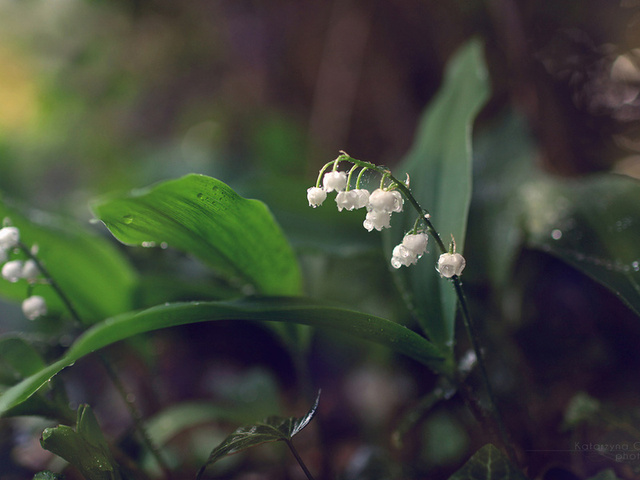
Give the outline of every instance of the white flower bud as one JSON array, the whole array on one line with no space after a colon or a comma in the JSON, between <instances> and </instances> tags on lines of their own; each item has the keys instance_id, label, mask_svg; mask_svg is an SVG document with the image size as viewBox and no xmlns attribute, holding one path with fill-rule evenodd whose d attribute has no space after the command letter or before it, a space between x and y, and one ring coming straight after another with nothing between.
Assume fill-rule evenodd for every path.
<instances>
[{"instance_id":1,"label":"white flower bud","mask_svg":"<svg viewBox=\"0 0 640 480\"><path fill-rule=\"evenodd\" d=\"M323 179L323 185L324 189L328 192L334 191L344 191L346 188L347 180L347 176L346 172L342 171L330 171L332 172L325 173Z\"/></svg>"},{"instance_id":2,"label":"white flower bud","mask_svg":"<svg viewBox=\"0 0 640 480\"><path fill-rule=\"evenodd\" d=\"M5 250L9 250L17 246L19 242L20 237L18 228L11 226L7 227L0 228L0 248Z\"/></svg>"},{"instance_id":3,"label":"white flower bud","mask_svg":"<svg viewBox=\"0 0 640 480\"><path fill-rule=\"evenodd\" d=\"M426 252L428 241L428 235L425 233L421 233L417 234L408 234L403 237L402 245L412 252L415 255L419 258L421 256Z\"/></svg>"},{"instance_id":4,"label":"white flower bud","mask_svg":"<svg viewBox=\"0 0 640 480\"><path fill-rule=\"evenodd\" d=\"M12 283L16 282L22 278L22 261L18 260L14 260L8 262L3 265L1 273L2 273L2 277Z\"/></svg>"},{"instance_id":5,"label":"white flower bud","mask_svg":"<svg viewBox=\"0 0 640 480\"><path fill-rule=\"evenodd\" d=\"M355 209L359 209L367 206L369 202L370 192L365 189L355 189L354 191L356 194L356 198L354 206Z\"/></svg>"},{"instance_id":6,"label":"white flower bud","mask_svg":"<svg viewBox=\"0 0 640 480\"><path fill-rule=\"evenodd\" d=\"M317 187L310 187L307 191L307 198L309 202L309 206L316 207L322 204L327 197L327 193L324 189Z\"/></svg>"},{"instance_id":7,"label":"white flower bud","mask_svg":"<svg viewBox=\"0 0 640 480\"><path fill-rule=\"evenodd\" d=\"M25 279L30 282L34 282L40 274L40 270L37 264L34 259L30 259L25 261L24 265L22 266L21 277Z\"/></svg>"},{"instance_id":8,"label":"white flower bud","mask_svg":"<svg viewBox=\"0 0 640 480\"><path fill-rule=\"evenodd\" d=\"M44 298L38 295L34 295L24 300L22 304L22 310L25 316L30 320L34 320L41 316L46 315L47 311L46 303Z\"/></svg>"},{"instance_id":9,"label":"white flower bud","mask_svg":"<svg viewBox=\"0 0 640 480\"><path fill-rule=\"evenodd\" d=\"M466 263L465 259L461 254L457 253L446 253L439 256L437 270L443 277L450 278L455 275L459 276L462 272L465 267Z\"/></svg>"},{"instance_id":10,"label":"white flower bud","mask_svg":"<svg viewBox=\"0 0 640 480\"><path fill-rule=\"evenodd\" d=\"M402 244L400 244L393 248L391 263L393 267L397 269L404 265L404 266L408 266L416 263L418 258L412 251L407 248Z\"/></svg>"},{"instance_id":11,"label":"white flower bud","mask_svg":"<svg viewBox=\"0 0 640 480\"><path fill-rule=\"evenodd\" d=\"M383 228L390 228L390 219L391 213L388 213L376 210L368 211L365 219L363 225L368 231L372 231L374 228L380 232Z\"/></svg>"},{"instance_id":12,"label":"white flower bud","mask_svg":"<svg viewBox=\"0 0 640 480\"><path fill-rule=\"evenodd\" d=\"M392 191L377 189L370 194L368 208L370 210L375 210L388 213L395 212L402 212L403 199L401 193L397 191Z\"/></svg>"},{"instance_id":13,"label":"white flower bud","mask_svg":"<svg viewBox=\"0 0 640 480\"><path fill-rule=\"evenodd\" d=\"M344 209L353 210L355 206L355 202L357 199L357 195L353 189L348 191L340 191L336 196L336 203L339 211L342 211Z\"/></svg>"}]
</instances>

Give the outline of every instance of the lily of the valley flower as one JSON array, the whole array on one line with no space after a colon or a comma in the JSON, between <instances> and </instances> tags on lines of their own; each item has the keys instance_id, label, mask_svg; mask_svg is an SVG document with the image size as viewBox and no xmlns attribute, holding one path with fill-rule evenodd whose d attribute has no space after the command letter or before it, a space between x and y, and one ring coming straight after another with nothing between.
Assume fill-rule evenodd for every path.
<instances>
[{"instance_id":1,"label":"lily of the valley flower","mask_svg":"<svg viewBox=\"0 0 640 480\"><path fill-rule=\"evenodd\" d=\"M347 185L347 176L346 172L342 171L332 171L324 174L323 181L323 186L326 192L336 191L340 192L345 190Z\"/></svg>"},{"instance_id":2,"label":"lily of the valley flower","mask_svg":"<svg viewBox=\"0 0 640 480\"><path fill-rule=\"evenodd\" d=\"M29 297L22 302L22 310L25 316L30 320L34 320L42 316L46 315L47 311L47 307L45 299L42 296L34 295Z\"/></svg>"},{"instance_id":3,"label":"lily of the valley flower","mask_svg":"<svg viewBox=\"0 0 640 480\"><path fill-rule=\"evenodd\" d=\"M327 197L327 192L323 188L315 187L310 187L307 191L307 198L310 206L314 208L321 205Z\"/></svg>"},{"instance_id":4,"label":"lily of the valley flower","mask_svg":"<svg viewBox=\"0 0 640 480\"><path fill-rule=\"evenodd\" d=\"M409 266L416 263L419 258L426 252L428 240L428 237L426 233L420 233L416 234L407 234L403 239L402 243L393 248L391 263L394 268L399 268L402 266Z\"/></svg>"},{"instance_id":5,"label":"lily of the valley flower","mask_svg":"<svg viewBox=\"0 0 640 480\"><path fill-rule=\"evenodd\" d=\"M20 238L19 232L18 228L12 226L8 226L0 229L0 249L7 251L17 246L19 242Z\"/></svg>"},{"instance_id":6,"label":"lily of the valley flower","mask_svg":"<svg viewBox=\"0 0 640 480\"><path fill-rule=\"evenodd\" d=\"M450 278L454 276L459 276L462 272L465 267L466 263L465 259L461 254L457 253L447 253L440 255L437 268L442 277Z\"/></svg>"},{"instance_id":7,"label":"lily of the valley flower","mask_svg":"<svg viewBox=\"0 0 640 480\"><path fill-rule=\"evenodd\" d=\"M355 190L343 191L338 192L336 199L336 203L340 212L344 209L351 210L363 208L368 205L370 194L368 190L364 189L353 189Z\"/></svg>"}]
</instances>

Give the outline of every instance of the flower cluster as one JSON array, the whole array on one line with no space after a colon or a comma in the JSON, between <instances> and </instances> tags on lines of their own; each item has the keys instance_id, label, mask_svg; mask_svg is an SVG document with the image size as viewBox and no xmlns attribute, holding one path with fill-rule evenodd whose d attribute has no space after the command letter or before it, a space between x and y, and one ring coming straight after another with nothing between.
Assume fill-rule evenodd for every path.
<instances>
[{"instance_id":1,"label":"flower cluster","mask_svg":"<svg viewBox=\"0 0 640 480\"><path fill-rule=\"evenodd\" d=\"M15 283L22 279L26 280L31 284L36 283L41 273L38 264L34 259L22 260L9 260L10 255L20 246L20 234L19 229L13 226L6 226L0 229L0 262L5 262L1 270L2 277L9 282ZM22 306L22 310L24 314L28 319L33 320L47 314L47 307L44 298L38 295L32 295L23 301Z\"/></svg>"},{"instance_id":2,"label":"flower cluster","mask_svg":"<svg viewBox=\"0 0 640 480\"><path fill-rule=\"evenodd\" d=\"M328 163L321 169L316 185L307 189L307 199L310 206L315 208L323 204L330 192L337 192L335 200L339 211L366 208L367 213L362 225L369 231L390 228L391 214L403 211L404 198L403 192L419 214L412 230L406 233L401 243L392 250L391 266L397 269L415 264L427 251L428 238L427 231L433 233L441 251L445 248L430 222L428 212L419 206L408 190L408 176L406 184L402 183L395 179L387 169L354 159L343 152L337 159ZM440 256L437 268L442 277L450 278L461 274L465 266L465 261L461 254L455 253L455 242L449 252ZM380 187L372 191L360 188L362 174L369 169L381 174ZM353 165L349 172L337 170L338 165L343 160ZM360 168L354 188L350 188L352 184L352 175Z\"/></svg>"},{"instance_id":3,"label":"flower cluster","mask_svg":"<svg viewBox=\"0 0 640 480\"><path fill-rule=\"evenodd\" d=\"M335 199L338 211L366 208L367 212L363 225L369 232L375 229L380 231L384 228L389 228L391 214L395 212L401 212L403 207L403 197L399 191L387 188L379 188L370 193L367 189L358 188L357 183L355 189L349 189L349 179L346 172L335 170L323 174L321 186L311 187L307 190L307 198L310 206L315 207L320 206L327 199L327 193L334 191L338 192Z\"/></svg>"}]
</instances>

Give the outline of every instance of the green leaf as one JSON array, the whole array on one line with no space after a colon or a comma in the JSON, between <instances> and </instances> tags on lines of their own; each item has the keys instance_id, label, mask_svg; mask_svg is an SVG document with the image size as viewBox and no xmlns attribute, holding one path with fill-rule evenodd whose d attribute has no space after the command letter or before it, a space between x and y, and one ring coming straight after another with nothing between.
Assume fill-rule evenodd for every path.
<instances>
[{"instance_id":1,"label":"green leaf","mask_svg":"<svg viewBox=\"0 0 640 480\"><path fill-rule=\"evenodd\" d=\"M575 180L546 179L526 184L521 189L527 245L545 251L562 259L612 291L637 314L640 315L640 254L637 240L640 236L640 183L632 178L610 174L598 174Z\"/></svg>"},{"instance_id":2,"label":"green leaf","mask_svg":"<svg viewBox=\"0 0 640 480\"><path fill-rule=\"evenodd\" d=\"M0 219L8 218L14 226L19 228L22 242L29 247L36 244L38 248L38 257L67 296L72 299L73 304L85 323L91 323L130 310L132 306L132 294L137 281L135 272L127 261L110 242L82 228L75 222L39 211L26 209L18 207L6 199L0 199ZM16 301L22 301L27 295L27 282L21 279L18 283L0 282L0 295ZM65 307L52 289L47 286L36 286L34 293L45 297L49 312L66 312Z\"/></svg>"},{"instance_id":3,"label":"green leaf","mask_svg":"<svg viewBox=\"0 0 640 480\"><path fill-rule=\"evenodd\" d=\"M459 253L463 251L471 192L471 131L475 115L489 96L489 85L480 42L474 40L462 47L448 65L442 87L426 111L419 127L414 145L401 165L396 168L396 177L404 179L405 172L409 175L411 191L422 207L428 210L432 216L431 220L446 246L454 235ZM454 289L434 271L440 252L432 239L427 253L416 265L401 269L397 272L415 310L422 327L436 345L452 350L453 342L456 297ZM404 212L392 218L392 228L388 235L388 252L401 241L403 235L413 227L418 214L406 204Z\"/></svg>"},{"instance_id":4,"label":"green leaf","mask_svg":"<svg viewBox=\"0 0 640 480\"><path fill-rule=\"evenodd\" d=\"M489 444L483 447L472 456L463 467L451 476L448 480L526 480L524 474L515 468L504 454L493 445Z\"/></svg>"},{"instance_id":5,"label":"green leaf","mask_svg":"<svg viewBox=\"0 0 640 480\"><path fill-rule=\"evenodd\" d=\"M308 412L302 418L273 416L269 417L263 421L250 425L243 426L237 429L231 434L217 447L212 451L206 463L200 470L196 478L199 479L207 467L225 456L230 455L267 442L282 441L288 442L308 424L316 414L320 397L319 392L314 404Z\"/></svg>"},{"instance_id":6,"label":"green leaf","mask_svg":"<svg viewBox=\"0 0 640 480\"><path fill-rule=\"evenodd\" d=\"M76 467L86 480L118 480L122 478L118 467L112 455L107 442L92 411L88 405L83 405L78 408L78 418L75 432L71 427L64 425L45 429L42 435L41 442L42 447L61 457Z\"/></svg>"},{"instance_id":7,"label":"green leaf","mask_svg":"<svg viewBox=\"0 0 640 480\"><path fill-rule=\"evenodd\" d=\"M22 338L18 336L5 336L0 338L0 365L3 365L3 370L10 368L15 373L18 378L25 378L43 369L46 365L44 360L32 345Z\"/></svg>"},{"instance_id":8,"label":"green leaf","mask_svg":"<svg viewBox=\"0 0 640 480\"><path fill-rule=\"evenodd\" d=\"M129 245L167 245L195 256L240 285L249 284L262 294L277 295L295 295L301 293L301 276L295 255L268 208L262 202L243 198L221 181L207 176L193 174L124 195L106 198L94 203L92 207L95 216L101 220L118 240Z\"/></svg>"},{"instance_id":9,"label":"green leaf","mask_svg":"<svg viewBox=\"0 0 640 480\"><path fill-rule=\"evenodd\" d=\"M55 473L48 471L42 471L37 473L33 476L32 480L64 480L64 475Z\"/></svg>"},{"instance_id":10,"label":"green leaf","mask_svg":"<svg viewBox=\"0 0 640 480\"><path fill-rule=\"evenodd\" d=\"M242 298L236 301L175 303L158 306L138 312L132 312L113 317L93 326L80 336L59 360L7 390L0 397L0 417L9 409L26 400L56 374L87 354L111 344L145 332L176 326L206 321L227 320L250 320L299 324L330 329L384 345L391 349L408 356L439 372L443 366L443 359L437 348L423 337L403 326L386 319L355 311L326 306L308 299L297 297Z\"/></svg>"}]
</instances>

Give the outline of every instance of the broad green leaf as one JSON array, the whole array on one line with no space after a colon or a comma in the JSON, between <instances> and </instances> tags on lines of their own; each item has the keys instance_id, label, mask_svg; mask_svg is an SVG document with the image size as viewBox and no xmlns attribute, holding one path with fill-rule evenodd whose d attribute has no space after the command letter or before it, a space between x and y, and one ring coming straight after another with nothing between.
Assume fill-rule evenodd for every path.
<instances>
[{"instance_id":1,"label":"broad green leaf","mask_svg":"<svg viewBox=\"0 0 640 480\"><path fill-rule=\"evenodd\" d=\"M277 295L295 295L301 293L301 276L294 253L268 208L262 202L241 197L223 182L207 176L192 174L176 180L168 181L126 195L109 197L96 202L92 207L95 216L103 222L117 239L128 245L166 245L194 255L240 286L250 285L262 294Z\"/></svg>"},{"instance_id":2,"label":"broad green leaf","mask_svg":"<svg viewBox=\"0 0 640 480\"><path fill-rule=\"evenodd\" d=\"M8 218L14 226L19 228L22 242L29 247L37 245L39 258L54 279L69 298L85 323L91 323L130 310L132 306L132 295L137 279L132 267L110 242L82 228L75 222L39 211L20 208L5 199L0 199L0 219ZM27 284L24 279L16 283L0 282L0 295L16 301L22 301L27 296ZM62 303L50 286L36 286L34 293L45 297L50 312L66 312ZM22 258L19 254L11 258Z\"/></svg>"},{"instance_id":3,"label":"broad green leaf","mask_svg":"<svg viewBox=\"0 0 640 480\"><path fill-rule=\"evenodd\" d=\"M320 395L319 393L314 404L308 412L302 418L273 416L267 418L263 421L250 425L243 426L237 429L231 434L217 447L212 451L207 461L200 470L196 478L199 479L207 467L225 456L230 455L267 442L283 441L288 442L298 433L311 421L317 411Z\"/></svg>"},{"instance_id":4,"label":"broad green leaf","mask_svg":"<svg viewBox=\"0 0 640 480\"><path fill-rule=\"evenodd\" d=\"M141 333L181 325L207 321L226 320L250 320L299 324L329 329L348 334L360 339L375 342L412 358L440 372L443 367L443 360L437 348L423 337L403 326L389 320L360 312L326 306L310 300L298 297L267 297L263 298L250 298L224 302L193 302L162 305L138 312L132 312L113 317L93 326L82 335L76 341L59 360L7 390L0 397L0 417L8 410L24 401L32 395L51 378L64 368L91 352Z\"/></svg>"},{"instance_id":5,"label":"broad green leaf","mask_svg":"<svg viewBox=\"0 0 640 480\"><path fill-rule=\"evenodd\" d=\"M88 405L83 405L78 408L76 430L64 425L45 429L41 438L42 447L61 457L76 467L86 480L118 480L122 478L118 467L112 455L108 444L93 413Z\"/></svg>"},{"instance_id":6,"label":"broad green leaf","mask_svg":"<svg viewBox=\"0 0 640 480\"><path fill-rule=\"evenodd\" d=\"M474 117L489 96L489 84L483 59L481 43L474 40L462 47L448 65L442 87L426 111L417 132L414 145L400 166L394 169L397 178L404 179L405 173L409 175L411 191L422 207L430 212L433 225L440 233L443 242L448 246L452 234L455 238L458 252L463 252L464 246L468 211L471 195L471 133ZM429 252L416 265L397 271L424 330L434 343L451 350L453 343L456 296L453 287L434 271L440 252L436 244L430 239ZM392 226L388 235L387 250L400 243L403 235L413 227L417 214L406 202L404 212L391 220Z\"/></svg>"},{"instance_id":7,"label":"broad green leaf","mask_svg":"<svg viewBox=\"0 0 640 480\"><path fill-rule=\"evenodd\" d=\"M483 447L472 456L463 467L451 476L448 480L526 480L524 474L515 468L504 454L493 445L489 444Z\"/></svg>"},{"instance_id":8,"label":"broad green leaf","mask_svg":"<svg viewBox=\"0 0 640 480\"><path fill-rule=\"evenodd\" d=\"M545 179L525 184L522 188L523 217L528 245L542 250L560 258L611 290L636 313L640 316L640 249L637 242L640 237L640 182L628 177L610 174L599 174L573 180Z\"/></svg>"},{"instance_id":9,"label":"broad green leaf","mask_svg":"<svg viewBox=\"0 0 640 480\"><path fill-rule=\"evenodd\" d=\"M64 480L64 475L55 473L48 471L41 471L34 475L35 476L31 479L34 480Z\"/></svg>"}]
</instances>

